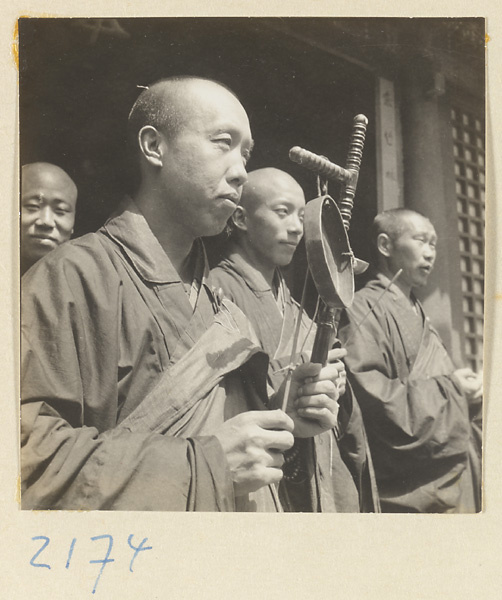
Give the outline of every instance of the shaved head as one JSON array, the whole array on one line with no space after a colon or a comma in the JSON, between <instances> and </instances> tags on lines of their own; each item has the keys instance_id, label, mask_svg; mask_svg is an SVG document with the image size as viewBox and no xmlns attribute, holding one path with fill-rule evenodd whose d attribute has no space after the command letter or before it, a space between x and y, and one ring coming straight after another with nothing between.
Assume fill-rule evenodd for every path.
<instances>
[{"instance_id":1,"label":"shaved head","mask_svg":"<svg viewBox=\"0 0 502 600\"><path fill-rule=\"evenodd\" d=\"M254 212L258 206L268 198L279 195L286 192L304 196L303 190L296 180L287 173L275 168L263 168L248 173L248 179L243 189L240 205L250 212Z\"/></svg>"},{"instance_id":2,"label":"shaved head","mask_svg":"<svg viewBox=\"0 0 502 600\"><path fill-rule=\"evenodd\" d=\"M179 76L160 80L150 86L142 92L134 104L129 114L128 123L129 134L133 147L137 147L138 132L144 127L149 125L161 131L169 138L174 137L189 119L194 109L190 97L195 91L205 87L217 87L225 89L235 97L234 93L225 86L217 82L204 78L189 76Z\"/></svg>"},{"instance_id":3,"label":"shaved head","mask_svg":"<svg viewBox=\"0 0 502 600\"><path fill-rule=\"evenodd\" d=\"M185 246L189 249L196 237L216 235L221 232L240 199L242 186L247 179L246 164L252 150L253 142L247 113L237 97L224 86L211 80L195 77L178 77L157 82L142 93L131 110L129 122L136 149L136 165L139 169L136 191L132 195L153 231L165 246Z\"/></svg>"},{"instance_id":4,"label":"shaved head","mask_svg":"<svg viewBox=\"0 0 502 600\"><path fill-rule=\"evenodd\" d=\"M434 266L436 257L437 235L433 225L427 217L415 211L407 209L396 209L381 213L375 218L373 235L376 236L375 240L378 270L390 279L397 273L401 271L396 283L406 296L410 296L412 289L425 286Z\"/></svg>"},{"instance_id":5,"label":"shaved head","mask_svg":"<svg viewBox=\"0 0 502 600\"><path fill-rule=\"evenodd\" d=\"M56 182L60 185L64 185L68 192L68 196L72 201L73 206L76 202L77 196L77 188L75 184L68 174L62 169L54 164L41 162L27 164L23 166L21 172L22 177L21 182L23 188L34 183L38 185L40 181Z\"/></svg>"},{"instance_id":6,"label":"shaved head","mask_svg":"<svg viewBox=\"0 0 502 600\"><path fill-rule=\"evenodd\" d=\"M276 268L286 266L291 262L295 250L303 235L303 222L305 206L305 196L302 188L288 173L274 168L263 168L249 173L247 182L243 187L241 200L229 222L234 241L241 255L271 282Z\"/></svg>"},{"instance_id":7,"label":"shaved head","mask_svg":"<svg viewBox=\"0 0 502 600\"><path fill-rule=\"evenodd\" d=\"M229 106L228 100L224 101L224 96L241 107L247 121L247 116L236 95L224 85L206 78L191 76L177 76L160 80L152 84L140 94L129 113L128 122L128 134L130 170L129 175L132 195L145 180L150 169L145 158L143 133L149 130L150 137L154 131L170 144L182 133L196 122L200 123L201 118L212 119L208 112L214 105L213 99L217 96L222 99L222 110Z\"/></svg>"},{"instance_id":8,"label":"shaved head","mask_svg":"<svg viewBox=\"0 0 502 600\"><path fill-rule=\"evenodd\" d=\"M378 236L383 233L387 234L392 242L400 237L409 225L409 219L417 216L427 219L421 213L407 208L397 208L381 212L374 219L372 227L372 243L375 254L375 259L379 258L379 252L377 246Z\"/></svg>"}]
</instances>

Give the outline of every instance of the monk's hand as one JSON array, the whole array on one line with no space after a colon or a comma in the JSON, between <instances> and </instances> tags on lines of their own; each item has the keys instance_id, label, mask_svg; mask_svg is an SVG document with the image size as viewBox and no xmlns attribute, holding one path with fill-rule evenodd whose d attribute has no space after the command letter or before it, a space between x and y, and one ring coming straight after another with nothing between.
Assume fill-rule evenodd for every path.
<instances>
[{"instance_id":1,"label":"monk's hand","mask_svg":"<svg viewBox=\"0 0 502 600\"><path fill-rule=\"evenodd\" d=\"M288 405L286 411L294 422L294 437L311 437L333 428L337 424L339 392L334 382L338 376L338 366L334 364L329 364L322 368L320 364L310 363L305 363L296 367L292 374ZM284 389L284 382L279 391L272 401L275 405L282 400Z\"/></svg>"},{"instance_id":2,"label":"monk's hand","mask_svg":"<svg viewBox=\"0 0 502 600\"><path fill-rule=\"evenodd\" d=\"M294 438L292 433L294 426L292 419L279 409L269 411L251 411L240 414L226 421L214 434L218 439L225 453L233 482L236 496L243 495L257 490L266 485L277 483L282 479L283 473L281 468L284 462L283 453L294 445Z\"/></svg>"},{"instance_id":3,"label":"monk's hand","mask_svg":"<svg viewBox=\"0 0 502 600\"><path fill-rule=\"evenodd\" d=\"M469 404L475 404L481 401L483 393L483 386L482 377L469 368L463 368L457 370L453 373L453 377L460 387Z\"/></svg>"},{"instance_id":4,"label":"monk's hand","mask_svg":"<svg viewBox=\"0 0 502 600\"><path fill-rule=\"evenodd\" d=\"M337 348L329 351L327 359L328 364L336 365L336 373L334 373L335 377L333 381L337 388L339 393L339 396L343 396L346 390L346 373L345 366L342 360L347 354L346 349L342 348Z\"/></svg>"}]
</instances>

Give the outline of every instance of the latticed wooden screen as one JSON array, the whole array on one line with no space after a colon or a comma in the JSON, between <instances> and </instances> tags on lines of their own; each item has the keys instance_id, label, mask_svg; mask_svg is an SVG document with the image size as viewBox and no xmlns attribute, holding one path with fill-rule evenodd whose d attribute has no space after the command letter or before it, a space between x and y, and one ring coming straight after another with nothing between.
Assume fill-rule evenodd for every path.
<instances>
[{"instance_id":1,"label":"latticed wooden screen","mask_svg":"<svg viewBox=\"0 0 502 600\"><path fill-rule=\"evenodd\" d=\"M485 207L485 150L484 121L472 113L454 108L451 112L454 148L456 189L462 282L463 301L465 354L469 365L474 371L480 371L482 367L483 349L484 276L484 229Z\"/></svg>"}]
</instances>

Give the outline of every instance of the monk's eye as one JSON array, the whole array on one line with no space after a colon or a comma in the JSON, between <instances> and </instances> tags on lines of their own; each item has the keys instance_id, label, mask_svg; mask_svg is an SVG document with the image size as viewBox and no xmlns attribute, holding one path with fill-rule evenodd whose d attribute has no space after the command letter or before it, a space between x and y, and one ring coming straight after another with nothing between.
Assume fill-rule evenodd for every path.
<instances>
[{"instance_id":1,"label":"monk's eye","mask_svg":"<svg viewBox=\"0 0 502 600\"><path fill-rule=\"evenodd\" d=\"M30 213L35 212L39 210L39 205L37 204L31 203L29 204L24 204L22 207L22 209Z\"/></svg>"},{"instance_id":2,"label":"monk's eye","mask_svg":"<svg viewBox=\"0 0 502 600\"><path fill-rule=\"evenodd\" d=\"M279 215L279 216L284 217L288 215L288 213L287 209L283 208L276 208L274 212Z\"/></svg>"},{"instance_id":3,"label":"monk's eye","mask_svg":"<svg viewBox=\"0 0 502 600\"><path fill-rule=\"evenodd\" d=\"M230 147L232 146L232 137L229 135L221 135L214 139L213 141L218 144L223 146Z\"/></svg>"}]
</instances>

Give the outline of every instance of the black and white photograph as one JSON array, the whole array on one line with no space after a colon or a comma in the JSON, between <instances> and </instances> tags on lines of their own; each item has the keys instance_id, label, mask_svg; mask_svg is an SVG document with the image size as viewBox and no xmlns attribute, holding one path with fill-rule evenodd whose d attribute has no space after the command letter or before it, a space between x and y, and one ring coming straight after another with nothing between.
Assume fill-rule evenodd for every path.
<instances>
[{"instance_id":1,"label":"black and white photograph","mask_svg":"<svg viewBox=\"0 0 502 600\"><path fill-rule=\"evenodd\" d=\"M18 371L16 424L17 510L27 525L26 563L47 592L59 576L67 586L80 568L75 598L119 593L118 580L140 590L148 565L156 574L143 597L159 597L159 545L170 527L181 555L198 537L211 549L203 573L233 554L231 539L255 548L285 524L287 533L269 547L284 558L295 535L297 575L287 579L284 595L298 599L305 557L315 564L317 545L325 569L339 525L359 537L346 556L366 558L353 572L378 574L385 559L366 550L366 539L392 540L402 557L416 552L410 533L442 515L449 549L475 536L490 505L486 434L492 401L493 322L495 229L490 124L486 63L490 21L475 11L454 16L96 16L18 15L12 49L18 72L14 187L17 191L13 280L16 293L14 358ZM256 590L225 582L219 595L197 583L200 597L249 598L268 594L257 570ZM342 597L401 598L407 588L400 575L390 593L382 582L374 596L368 583L354 596L354 584ZM435 599L433 579L428 578L409 598ZM438 543L436 549L447 571L461 568ZM456 598L467 598L476 588L473 579ZM195 582L183 593L173 597L194 598ZM190 572L189 562L174 577ZM420 568L406 567L417 579Z\"/></svg>"},{"instance_id":2,"label":"black and white photograph","mask_svg":"<svg viewBox=\"0 0 502 600\"><path fill-rule=\"evenodd\" d=\"M264 19L26 19L19 21L21 202L21 501L25 509L471 513L481 511L485 149L484 19Z\"/></svg>"}]
</instances>

